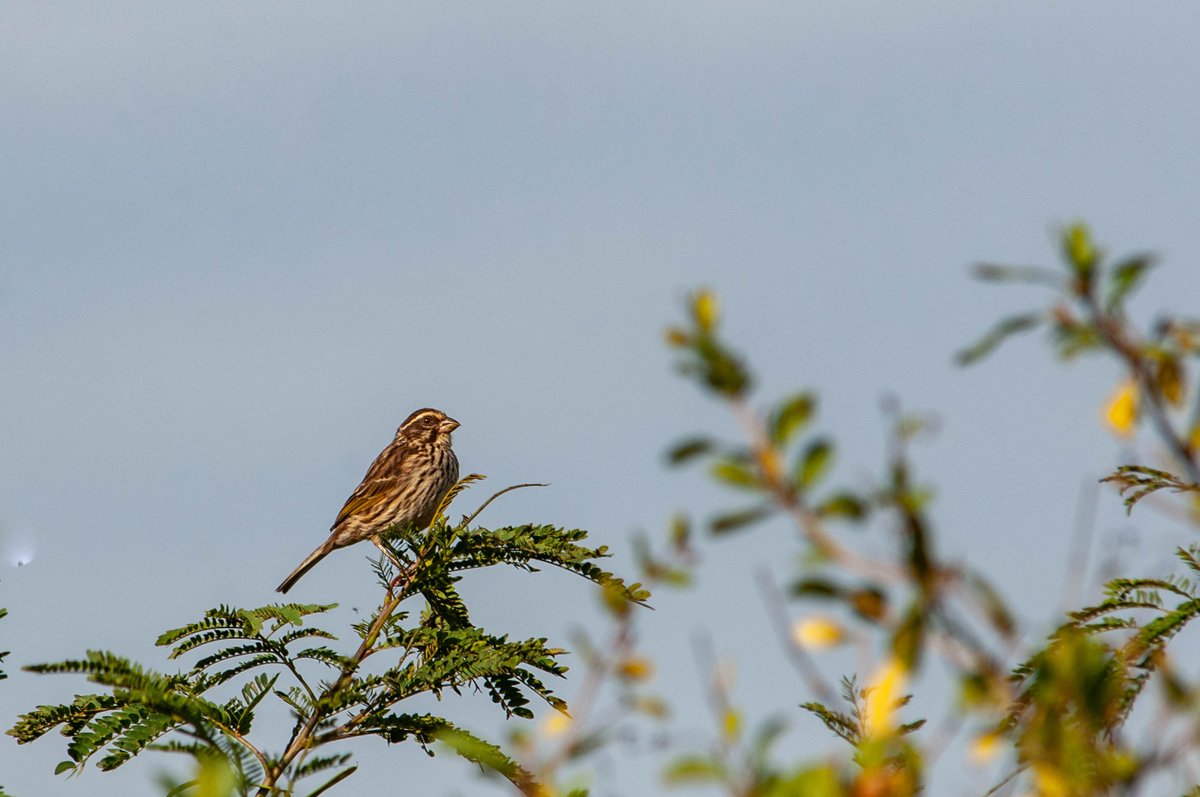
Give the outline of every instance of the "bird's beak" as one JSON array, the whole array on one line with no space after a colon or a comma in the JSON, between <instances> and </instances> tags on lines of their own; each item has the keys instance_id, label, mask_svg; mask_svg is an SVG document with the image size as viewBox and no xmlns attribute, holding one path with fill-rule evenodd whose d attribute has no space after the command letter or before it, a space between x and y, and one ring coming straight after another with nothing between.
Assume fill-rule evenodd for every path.
<instances>
[{"instance_id":1,"label":"bird's beak","mask_svg":"<svg viewBox=\"0 0 1200 797\"><path fill-rule=\"evenodd\" d=\"M447 417L441 422L440 427L444 433L451 433L461 425L457 420Z\"/></svg>"}]
</instances>

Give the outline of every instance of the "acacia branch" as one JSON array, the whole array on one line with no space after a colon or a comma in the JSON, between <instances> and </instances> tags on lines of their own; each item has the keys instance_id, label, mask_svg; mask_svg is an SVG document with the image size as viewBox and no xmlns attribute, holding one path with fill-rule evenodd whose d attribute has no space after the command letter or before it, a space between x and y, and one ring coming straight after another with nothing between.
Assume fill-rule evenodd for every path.
<instances>
[{"instance_id":1,"label":"acacia branch","mask_svg":"<svg viewBox=\"0 0 1200 797\"><path fill-rule=\"evenodd\" d=\"M329 698L341 692L350 684L357 669L370 654L381 630L403 600L407 597L406 588L410 584L420 560L416 560L403 569L396 579L405 587L395 593L389 585L388 595L381 606L376 618L353 656L342 665L339 677L323 691L319 699L315 701L313 711L306 721L297 726L284 752L273 766L265 767L265 777L256 794L260 797L269 797L277 781L299 755L309 748L314 739L315 730L328 713L321 705Z\"/></svg>"},{"instance_id":2,"label":"acacia branch","mask_svg":"<svg viewBox=\"0 0 1200 797\"><path fill-rule=\"evenodd\" d=\"M1149 406L1149 416L1159 436L1172 452L1193 483L1200 482L1200 467L1197 463L1192 449L1186 438L1178 433L1171 422L1152 374L1141 351L1140 341L1131 339L1124 324L1110 313L1102 309L1096 299L1093 291L1090 287L1081 293L1081 298L1095 326L1104 340L1125 362Z\"/></svg>"}]
</instances>

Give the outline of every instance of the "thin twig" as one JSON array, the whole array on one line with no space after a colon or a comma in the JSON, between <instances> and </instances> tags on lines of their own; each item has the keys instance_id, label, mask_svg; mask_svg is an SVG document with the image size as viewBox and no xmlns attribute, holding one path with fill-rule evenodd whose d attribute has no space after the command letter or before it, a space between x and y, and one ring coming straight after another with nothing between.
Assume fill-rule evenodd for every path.
<instances>
[{"instance_id":1,"label":"thin twig","mask_svg":"<svg viewBox=\"0 0 1200 797\"><path fill-rule=\"evenodd\" d=\"M308 797L317 797L324 793L337 784L354 774L358 767L354 765L340 772L333 778L315 791L311 793Z\"/></svg>"},{"instance_id":2,"label":"thin twig","mask_svg":"<svg viewBox=\"0 0 1200 797\"><path fill-rule=\"evenodd\" d=\"M459 525L465 529L471 522L475 520L490 503L500 496L508 492L522 488L533 487L545 487L550 485L544 483L522 483L507 487L495 493L489 498Z\"/></svg>"},{"instance_id":3,"label":"thin twig","mask_svg":"<svg viewBox=\"0 0 1200 797\"><path fill-rule=\"evenodd\" d=\"M983 797L991 797L1007 786L1010 782L1023 772L1028 766L1022 765L1016 768L1006 776L998 783L984 794Z\"/></svg>"},{"instance_id":4,"label":"thin twig","mask_svg":"<svg viewBox=\"0 0 1200 797\"><path fill-rule=\"evenodd\" d=\"M216 727L225 734L238 742L256 758L265 772L269 764L264 754L243 735L227 725L210 719Z\"/></svg>"},{"instance_id":5,"label":"thin twig","mask_svg":"<svg viewBox=\"0 0 1200 797\"><path fill-rule=\"evenodd\" d=\"M721 760L727 773L727 782L734 797L742 797L749 794L750 789L738 782L741 768L735 766L734 756L736 752L727 723L729 718L734 713L727 686L716 653L711 636L697 633L693 638L693 645L698 665L702 664L701 659L705 660L710 677L708 695L708 702L718 729L717 735L719 739L717 753Z\"/></svg>"},{"instance_id":6,"label":"thin twig","mask_svg":"<svg viewBox=\"0 0 1200 797\"><path fill-rule=\"evenodd\" d=\"M837 698L836 693L826 680L812 658L806 651L792 640L789 616L786 609L782 594L771 573L766 567L761 567L756 570L756 578L763 601L772 618L782 646L810 690L824 703L833 703Z\"/></svg>"},{"instance_id":7,"label":"thin twig","mask_svg":"<svg viewBox=\"0 0 1200 797\"><path fill-rule=\"evenodd\" d=\"M377 616L354 655L342 665L340 677L323 691L322 697L338 693L346 687L360 664L368 655L384 625L405 597L404 590L397 594L390 594L381 606ZM308 719L296 729L285 751L273 765L265 769L263 782L256 793L259 797L267 797L274 788L274 784L295 758L308 748L317 727L325 716L321 710L314 710ZM417 563L413 562L401 575L409 582L415 573Z\"/></svg>"},{"instance_id":8,"label":"thin twig","mask_svg":"<svg viewBox=\"0 0 1200 797\"><path fill-rule=\"evenodd\" d=\"M962 564L941 568L940 575L944 583L940 592L953 594L968 612L987 627L993 629L1009 656L1021 655L1021 639L1013 620L1013 627L1004 630L995 618L985 599L975 593L966 582L972 575L982 581L981 575L968 572L964 573ZM991 585L984 582L987 588L991 590ZM998 593L995 599L1000 600Z\"/></svg>"},{"instance_id":9,"label":"thin twig","mask_svg":"<svg viewBox=\"0 0 1200 797\"><path fill-rule=\"evenodd\" d=\"M760 422L742 398L737 397L729 399L735 415L749 439L768 488L778 504L790 514L803 534L819 552L850 570L869 578L878 578L895 583L904 580L903 571L888 564L868 558L840 544L826 532L819 517L805 506L800 496L781 479L777 469L765 465L777 461L777 457Z\"/></svg>"},{"instance_id":10,"label":"thin twig","mask_svg":"<svg viewBox=\"0 0 1200 797\"><path fill-rule=\"evenodd\" d=\"M1088 571L1088 566L1095 535L1096 517L1099 491L1098 483L1091 479L1085 479L1081 487L1078 500L1075 521L1068 550L1063 592L1060 601L1060 609L1065 612L1078 605L1081 600Z\"/></svg>"},{"instance_id":11,"label":"thin twig","mask_svg":"<svg viewBox=\"0 0 1200 797\"><path fill-rule=\"evenodd\" d=\"M543 777L550 776L569 759L579 741L582 726L598 697L604 682L616 663L626 656L632 643L632 622L628 614L620 619L613 636L604 649L609 652L609 656L595 656L590 659L588 671L580 690L574 713L568 715L571 719L558 750L539 767Z\"/></svg>"}]
</instances>

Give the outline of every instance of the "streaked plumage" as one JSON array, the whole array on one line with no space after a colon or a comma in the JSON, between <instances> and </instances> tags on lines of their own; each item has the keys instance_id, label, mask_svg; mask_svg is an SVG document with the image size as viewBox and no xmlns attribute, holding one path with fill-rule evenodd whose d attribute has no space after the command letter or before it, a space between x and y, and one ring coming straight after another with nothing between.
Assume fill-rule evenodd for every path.
<instances>
[{"instance_id":1,"label":"streaked plumage","mask_svg":"<svg viewBox=\"0 0 1200 797\"><path fill-rule=\"evenodd\" d=\"M333 525L328 539L308 556L276 589L284 594L309 570L333 550L365 540L398 523L407 523L421 530L429 525L441 500L458 479L459 465L451 446L451 434L460 424L437 409L425 408L412 413L397 430L394 440L375 459L361 482L344 504Z\"/></svg>"}]
</instances>

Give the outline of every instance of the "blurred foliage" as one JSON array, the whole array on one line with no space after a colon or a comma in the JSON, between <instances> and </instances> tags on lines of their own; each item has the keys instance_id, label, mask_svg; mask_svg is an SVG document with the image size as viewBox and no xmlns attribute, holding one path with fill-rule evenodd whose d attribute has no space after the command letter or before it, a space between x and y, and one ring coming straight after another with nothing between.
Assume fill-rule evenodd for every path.
<instances>
[{"instance_id":1,"label":"blurred foliage","mask_svg":"<svg viewBox=\"0 0 1200 797\"><path fill-rule=\"evenodd\" d=\"M741 443L719 443L706 436L691 436L667 454L674 465L709 457L715 481L758 495L757 503L718 516L710 526L718 534L782 514L797 528L808 555L788 594L794 599L840 606L842 619L800 615L788 642L807 653L793 658L819 700L802 704L853 751L840 765L782 765L730 779L724 759L686 755L668 770L668 780L720 782L734 795L770 794L776 783L800 776L818 779L788 794L909 795L925 787L924 764L939 757L949 741L920 733L922 718L898 719L908 697L900 693L932 656L960 683L959 700L940 727L978 727L969 753L977 767L1004 757L1011 768L987 794L1019 789L1046 797L1147 793L1146 780L1163 771L1186 783L1198 753L1196 687L1172 665L1167 646L1200 611L1196 595L1197 549L1179 550L1186 575L1113 580L1102 603L1077 610L1040 645L1030 643L1001 596L979 572L940 559L930 530L931 491L915 480L906 444L927 425L922 418L888 407L893 430L882 475L873 489L824 488L834 437L821 433L793 446L815 417L816 395L808 389L756 411L748 404L748 389L720 390L716 376L697 364L742 361L719 336L716 314L697 307L716 308L716 300L703 291L692 296L691 326L671 330L667 341L683 354L684 372L728 404L742 431ZM1127 304L1153 265L1149 256L1136 256L1110 263L1082 224L1062 232L1063 269L980 265L979 278L1049 286L1055 296L1045 309L1012 314L958 356L962 364L978 362L1014 334L1045 327L1060 358L1101 351L1115 356L1126 374L1104 408L1103 420L1120 438L1132 440L1144 425L1154 435L1157 465L1127 464L1107 478L1125 497L1127 508L1159 490L1192 495L1199 491L1200 396L1190 375L1200 351L1200 323L1163 315L1142 333L1130 318ZM876 643L880 665L864 690L852 676L843 679L841 709L833 706L821 671L807 655L843 641L851 633ZM1154 677L1163 687L1152 709L1159 713L1158 734L1127 734L1126 723ZM828 524L836 520L860 525L871 518L890 545L890 555L870 555L861 535L847 536ZM1186 508L1193 523L1200 519L1194 499Z\"/></svg>"},{"instance_id":2,"label":"blurred foliage","mask_svg":"<svg viewBox=\"0 0 1200 797\"><path fill-rule=\"evenodd\" d=\"M904 411L895 400L884 406L891 428L880 473L866 485L837 483L837 436L818 427L819 395L809 388L760 404L748 360L722 337L718 297L707 289L690 295L683 320L666 331L681 373L729 408L739 434L731 440L709 433L690 433L668 448L665 459L672 466L702 465L713 483L729 493L732 505L710 517L704 527L716 539L770 522L794 527L802 556L785 590L763 585L786 654L808 688L792 702L816 718L846 749L819 757L785 745L787 721L778 715L753 722L736 706L727 665L711 663L712 742L700 751L692 741L674 745L664 783L742 797L813 794L822 797L901 797L928 790L928 769L950 750L966 751L961 766L994 772L977 793L1077 797L1163 793L1163 782L1183 784L1177 793L1200 794L1194 767L1200 756L1200 686L1173 661L1168 647L1200 611L1198 548L1178 550L1184 574L1113 579L1099 602L1075 610L1039 643L1037 629L1023 628L982 569L941 558L933 532L933 489L918 478L910 454L911 444L934 426L931 416ZM1053 291L1046 307L1006 317L957 357L963 365L979 362L1014 334L1045 328L1056 353L1066 361L1085 353L1108 353L1124 371L1100 418L1128 447L1147 437L1152 463L1123 465L1105 480L1117 488L1128 508L1156 493L1182 495L1184 503L1157 505L1175 517L1200 525L1197 449L1200 445L1200 400L1193 376L1200 349L1200 323L1163 315L1142 332L1127 307L1153 266L1151 257L1139 255L1111 262L1082 224L1061 231L1062 269L984 265L976 273L984 281L1029 283ZM927 724L910 703L913 684L946 684L958 684L947 715ZM835 690L817 655L848 644L871 654L861 674L844 674ZM683 587L696 580L690 569L703 553L686 523L676 522L667 539L687 541L687 554L657 568ZM583 794L579 785L543 767L540 774L549 794ZM1131 717L1139 706L1151 732L1129 731ZM933 679L919 677L936 664Z\"/></svg>"}]
</instances>

